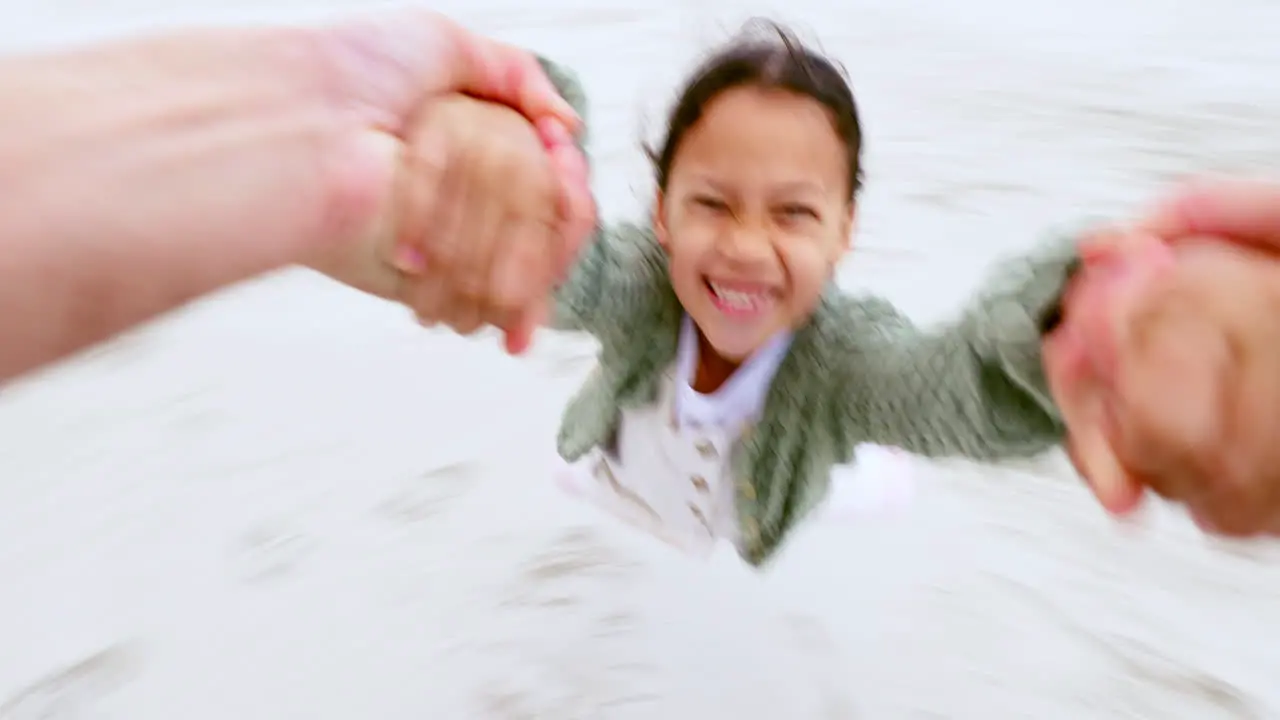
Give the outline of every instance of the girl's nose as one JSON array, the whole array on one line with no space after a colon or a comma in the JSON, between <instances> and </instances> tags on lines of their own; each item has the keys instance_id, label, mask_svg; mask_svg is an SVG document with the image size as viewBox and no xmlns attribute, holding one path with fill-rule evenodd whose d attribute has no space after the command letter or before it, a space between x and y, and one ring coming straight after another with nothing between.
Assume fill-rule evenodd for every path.
<instances>
[{"instance_id":1,"label":"girl's nose","mask_svg":"<svg viewBox=\"0 0 1280 720\"><path fill-rule=\"evenodd\" d=\"M761 260L770 257L772 244L768 228L758 223L739 222L725 233L721 243L720 251L726 256L737 261L746 262Z\"/></svg>"}]
</instances>

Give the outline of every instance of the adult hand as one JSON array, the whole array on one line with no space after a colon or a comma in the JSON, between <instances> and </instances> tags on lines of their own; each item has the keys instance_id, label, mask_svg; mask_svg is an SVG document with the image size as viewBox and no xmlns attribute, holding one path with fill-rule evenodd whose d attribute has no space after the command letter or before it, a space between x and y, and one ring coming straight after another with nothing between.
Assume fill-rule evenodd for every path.
<instances>
[{"instance_id":1,"label":"adult hand","mask_svg":"<svg viewBox=\"0 0 1280 720\"><path fill-rule=\"evenodd\" d=\"M400 202L395 191L409 174L402 162L406 138L418 110L439 97L467 94L507 105L531 121L575 131L578 122L531 55L473 35L437 13L409 10L317 27L192 28L39 54L0 57L0 186L6 188L0 214L0 305L6 317L0 342L0 380L25 373L220 288L291 264L307 264L350 285L395 299L401 275L389 261L397 230L406 227L436 227L431 218L457 205L456 199L432 204ZM458 241L473 227L462 224Z\"/></svg>"},{"instance_id":2,"label":"adult hand","mask_svg":"<svg viewBox=\"0 0 1280 720\"><path fill-rule=\"evenodd\" d=\"M1171 245L1188 261L1179 285L1188 301L1202 306L1201 312L1216 319L1223 331L1220 353L1228 358L1219 368L1224 390L1219 396L1217 422L1210 420L1197 432L1177 434L1151 424L1151 432L1116 438L1119 456L1134 467L1170 465L1176 448L1184 448L1182 453L1212 460L1210 464L1190 462L1158 492L1184 501L1200 526L1209 531L1230 535L1274 534L1280 530L1280 379L1280 333L1276 321L1280 307L1280 262L1280 183L1243 180L1202 181L1164 198L1139 226ZM1220 454L1216 466L1210 448ZM1146 426L1135 422L1135 430Z\"/></svg>"},{"instance_id":3,"label":"adult hand","mask_svg":"<svg viewBox=\"0 0 1280 720\"><path fill-rule=\"evenodd\" d=\"M1167 242L1176 243L1192 238L1214 238L1234 243L1249 245L1264 251L1280 251L1280 184L1272 182L1232 180L1198 182L1160 201L1137 226L1139 230L1149 233Z\"/></svg>"},{"instance_id":4,"label":"adult hand","mask_svg":"<svg viewBox=\"0 0 1280 720\"><path fill-rule=\"evenodd\" d=\"M382 297L407 302L425 322L446 322L466 332L490 323L508 332L508 347L516 352L526 344L556 275L562 272L594 222L586 181L585 160L570 140L580 121L560 97L532 55L472 34L440 15L405 10L379 19L339 23L320 32L322 52L331 71L332 93L350 112L353 130L343 162L353 186L356 240L338 244L309 264L340 281ZM504 112L464 112L463 96L487 99ZM548 141L546 148L539 144L535 126Z\"/></svg>"},{"instance_id":5,"label":"adult hand","mask_svg":"<svg viewBox=\"0 0 1280 720\"><path fill-rule=\"evenodd\" d=\"M1266 205L1245 200L1266 198L1252 187L1231 186L1227 197L1196 190L1164 205L1141 225L1142 231L1101 233L1085 243L1086 269L1072 289L1067 320L1046 345L1046 369L1071 429L1070 455L1104 506L1117 514L1133 509L1147 489L1186 505L1203 529L1227 535L1244 536L1280 530L1280 447L1274 430L1280 426L1280 331L1273 320L1280 311L1280 261L1243 243L1265 244ZM1193 236L1192 232L1211 232L1214 227L1237 232L1238 243ZM1168 230L1164 238L1148 234L1151 229L1185 227L1185 235ZM1219 217L1203 210L1231 209Z\"/></svg>"}]
</instances>

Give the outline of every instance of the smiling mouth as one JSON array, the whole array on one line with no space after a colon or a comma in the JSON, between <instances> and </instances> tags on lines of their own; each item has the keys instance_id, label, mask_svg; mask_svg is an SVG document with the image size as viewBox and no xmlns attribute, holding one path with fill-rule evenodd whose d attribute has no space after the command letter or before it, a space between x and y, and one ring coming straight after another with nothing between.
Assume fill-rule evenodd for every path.
<instances>
[{"instance_id":1,"label":"smiling mouth","mask_svg":"<svg viewBox=\"0 0 1280 720\"><path fill-rule=\"evenodd\" d=\"M758 315L773 306L776 300L776 292L771 289L758 286L745 286L720 283L706 279L705 284L717 308L725 314L741 317Z\"/></svg>"}]
</instances>

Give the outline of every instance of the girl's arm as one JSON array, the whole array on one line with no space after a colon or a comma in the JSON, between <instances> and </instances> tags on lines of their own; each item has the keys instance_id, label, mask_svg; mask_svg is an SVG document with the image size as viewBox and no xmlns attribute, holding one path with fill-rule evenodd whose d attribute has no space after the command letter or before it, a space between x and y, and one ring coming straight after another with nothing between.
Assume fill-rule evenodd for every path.
<instances>
[{"instance_id":1,"label":"girl's arm","mask_svg":"<svg viewBox=\"0 0 1280 720\"><path fill-rule=\"evenodd\" d=\"M1028 256L1003 262L959 318L936 329L919 329L884 300L846 298L840 315L848 329L840 401L846 443L873 442L932 457L959 456L982 460L1032 456L1062 442L1066 430L1047 385L1041 362L1042 337L1055 325L1059 301L1079 262L1074 239L1050 242Z\"/></svg>"}]
</instances>

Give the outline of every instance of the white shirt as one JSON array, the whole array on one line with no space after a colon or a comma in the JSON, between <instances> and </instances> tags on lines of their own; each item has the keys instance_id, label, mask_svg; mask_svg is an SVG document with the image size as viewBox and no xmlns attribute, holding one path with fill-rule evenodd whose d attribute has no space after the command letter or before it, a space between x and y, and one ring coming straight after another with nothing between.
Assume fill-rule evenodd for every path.
<instances>
[{"instance_id":1,"label":"white shirt","mask_svg":"<svg viewBox=\"0 0 1280 720\"><path fill-rule=\"evenodd\" d=\"M772 381L791 344L792 336L790 332L780 333L770 340L742 364L722 386L712 393L703 395L692 388L698 360L698 344L697 331L691 319L686 315L682 323L677 353L675 381L677 389L675 401L678 423L685 428L711 427L736 429L735 438L741 435L741 430L760 417Z\"/></svg>"},{"instance_id":2,"label":"white shirt","mask_svg":"<svg viewBox=\"0 0 1280 720\"><path fill-rule=\"evenodd\" d=\"M735 482L728 461L730 450L746 428L760 417L771 382L790 345L792 336L788 331L773 338L744 363L715 393L701 394L691 388L697 361L697 330L687 315L682 324L676 362L664 377L658 400L651 406L624 409L619 427L616 455L597 450L575 466L583 476L573 483L582 486L589 498L625 520L677 546L700 555L710 554L719 540L738 543L738 521L735 505Z\"/></svg>"}]
</instances>

